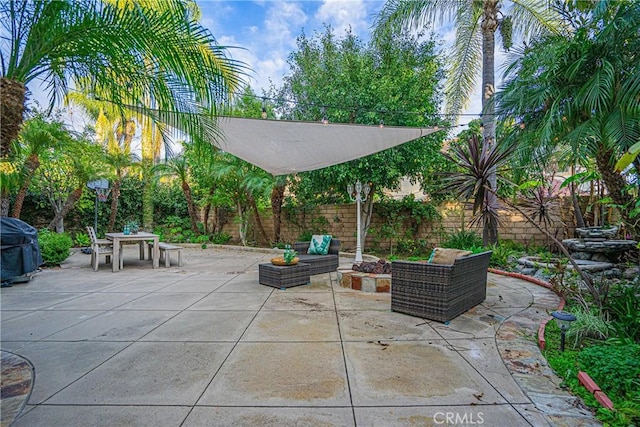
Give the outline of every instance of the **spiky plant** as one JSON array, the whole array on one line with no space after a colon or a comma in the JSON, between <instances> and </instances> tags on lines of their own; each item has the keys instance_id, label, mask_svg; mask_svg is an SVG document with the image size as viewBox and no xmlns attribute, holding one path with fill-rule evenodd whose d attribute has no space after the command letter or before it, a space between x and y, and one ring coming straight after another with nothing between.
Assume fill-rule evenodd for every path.
<instances>
[{"instance_id":1,"label":"spiky plant","mask_svg":"<svg viewBox=\"0 0 640 427\"><path fill-rule=\"evenodd\" d=\"M498 239L497 230L500 222L499 211L500 206L496 198L491 196L496 190L492 183L492 174L496 173L498 180L507 183L509 182L498 173L506 164L515 147L511 145L500 144L492 145L480 142L479 138L474 135L468 141L466 145L462 144L453 148L450 153L446 153L444 157L457 166L457 171L444 173L445 191L459 194L460 199L464 201L472 201L474 218L472 220L472 224L482 223L483 227L483 245L495 244Z\"/></svg>"}]
</instances>

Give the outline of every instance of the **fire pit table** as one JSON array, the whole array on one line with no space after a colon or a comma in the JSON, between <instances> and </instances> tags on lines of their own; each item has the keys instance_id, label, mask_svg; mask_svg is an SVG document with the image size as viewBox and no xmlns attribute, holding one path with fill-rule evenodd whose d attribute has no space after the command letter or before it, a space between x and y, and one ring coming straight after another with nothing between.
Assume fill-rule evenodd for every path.
<instances>
[{"instance_id":1,"label":"fire pit table","mask_svg":"<svg viewBox=\"0 0 640 427\"><path fill-rule=\"evenodd\" d=\"M310 264L300 262L294 265L284 266L273 265L272 263L259 264L259 283L263 285L284 289L285 288L306 284L310 282Z\"/></svg>"}]
</instances>

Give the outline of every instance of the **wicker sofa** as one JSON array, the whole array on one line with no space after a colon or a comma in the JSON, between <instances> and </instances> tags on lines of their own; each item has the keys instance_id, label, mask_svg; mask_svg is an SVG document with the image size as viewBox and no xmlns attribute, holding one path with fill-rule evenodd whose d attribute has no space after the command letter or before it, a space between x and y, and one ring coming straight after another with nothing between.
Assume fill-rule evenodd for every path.
<instances>
[{"instance_id":1,"label":"wicker sofa","mask_svg":"<svg viewBox=\"0 0 640 427\"><path fill-rule=\"evenodd\" d=\"M310 243L311 242L294 242L294 250L298 253L299 261L301 262L310 264L310 275L314 275L336 271L339 265L339 258L340 240L336 239L332 239L330 243L329 250L327 255L312 255L307 253Z\"/></svg>"},{"instance_id":2,"label":"wicker sofa","mask_svg":"<svg viewBox=\"0 0 640 427\"><path fill-rule=\"evenodd\" d=\"M440 322L447 322L485 300L486 296L487 270L492 252L488 251L455 259L453 265L431 264L422 262L392 261L391 310Z\"/></svg>"}]
</instances>

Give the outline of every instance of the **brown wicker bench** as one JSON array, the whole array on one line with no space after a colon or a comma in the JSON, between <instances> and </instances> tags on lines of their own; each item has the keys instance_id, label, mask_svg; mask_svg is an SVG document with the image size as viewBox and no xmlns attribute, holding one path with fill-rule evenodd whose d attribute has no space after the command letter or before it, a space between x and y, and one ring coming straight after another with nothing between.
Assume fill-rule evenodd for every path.
<instances>
[{"instance_id":1,"label":"brown wicker bench","mask_svg":"<svg viewBox=\"0 0 640 427\"><path fill-rule=\"evenodd\" d=\"M392 261L391 310L441 322L447 322L485 300L486 296L487 270L492 252L488 251L459 258L454 261L453 265L432 264L420 262Z\"/></svg>"},{"instance_id":2,"label":"brown wicker bench","mask_svg":"<svg viewBox=\"0 0 640 427\"><path fill-rule=\"evenodd\" d=\"M340 240L336 239L331 239L329 250L327 255L312 255L307 253L310 243L311 242L294 242L294 250L298 253L299 261L301 262L310 264L310 275L315 275L337 271L339 264L339 258Z\"/></svg>"}]
</instances>

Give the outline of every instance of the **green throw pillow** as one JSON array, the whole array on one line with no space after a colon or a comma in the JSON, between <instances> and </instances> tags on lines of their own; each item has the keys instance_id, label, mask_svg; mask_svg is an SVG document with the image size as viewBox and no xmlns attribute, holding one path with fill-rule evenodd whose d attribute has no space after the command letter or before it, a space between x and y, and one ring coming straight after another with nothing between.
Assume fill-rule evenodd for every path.
<instances>
[{"instance_id":1,"label":"green throw pillow","mask_svg":"<svg viewBox=\"0 0 640 427\"><path fill-rule=\"evenodd\" d=\"M432 263L436 252L434 247L427 261L427 263Z\"/></svg>"},{"instance_id":2,"label":"green throw pillow","mask_svg":"<svg viewBox=\"0 0 640 427\"><path fill-rule=\"evenodd\" d=\"M308 249L308 254L323 255L327 255L328 253L331 240L332 236L330 235L313 235Z\"/></svg>"}]
</instances>

